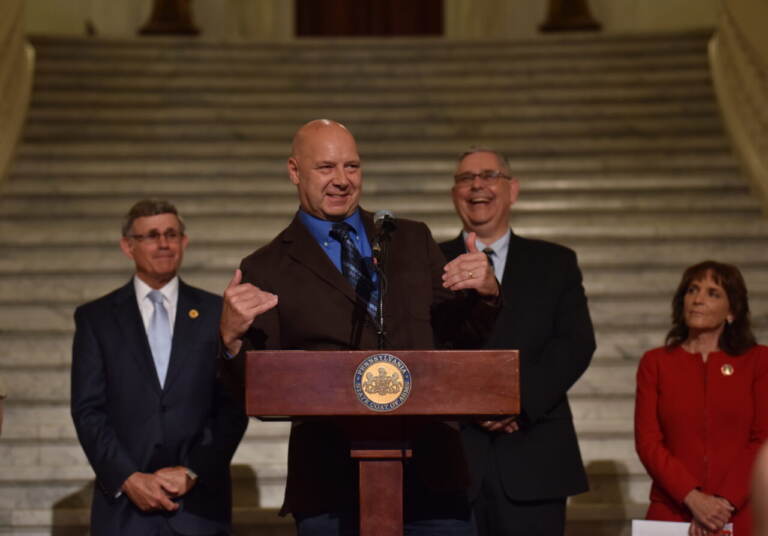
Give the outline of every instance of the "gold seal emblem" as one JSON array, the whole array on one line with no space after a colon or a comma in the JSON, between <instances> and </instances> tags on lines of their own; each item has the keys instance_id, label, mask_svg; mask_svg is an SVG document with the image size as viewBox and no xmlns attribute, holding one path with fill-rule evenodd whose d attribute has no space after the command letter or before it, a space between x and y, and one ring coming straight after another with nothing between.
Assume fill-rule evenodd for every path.
<instances>
[{"instance_id":1,"label":"gold seal emblem","mask_svg":"<svg viewBox=\"0 0 768 536\"><path fill-rule=\"evenodd\" d=\"M734 367L730 364L727 363L721 366L721 373L725 376L730 376L734 374Z\"/></svg>"},{"instance_id":2,"label":"gold seal emblem","mask_svg":"<svg viewBox=\"0 0 768 536\"><path fill-rule=\"evenodd\" d=\"M410 393L411 385L411 379L410 372L405 364L398 358L390 354L377 354L369 357L357 367L354 380L354 388L359 401L373 411L392 411L404 403Z\"/></svg>"},{"instance_id":3,"label":"gold seal emblem","mask_svg":"<svg viewBox=\"0 0 768 536\"><path fill-rule=\"evenodd\" d=\"M193 308L189 310L188 315L191 319L195 319L198 318L199 314L199 312L198 310Z\"/></svg>"}]
</instances>

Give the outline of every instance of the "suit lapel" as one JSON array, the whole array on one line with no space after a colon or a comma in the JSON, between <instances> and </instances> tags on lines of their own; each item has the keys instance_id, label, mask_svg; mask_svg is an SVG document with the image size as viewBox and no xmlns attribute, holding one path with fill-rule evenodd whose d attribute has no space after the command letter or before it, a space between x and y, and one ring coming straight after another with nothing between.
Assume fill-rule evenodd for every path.
<instances>
[{"instance_id":1,"label":"suit lapel","mask_svg":"<svg viewBox=\"0 0 768 536\"><path fill-rule=\"evenodd\" d=\"M444 244L444 249L446 258L450 261L454 259L460 255L466 252L466 246L464 242L462 232L456 238L445 243Z\"/></svg>"},{"instance_id":2,"label":"suit lapel","mask_svg":"<svg viewBox=\"0 0 768 536\"><path fill-rule=\"evenodd\" d=\"M300 221L297 214L283 234L282 240L286 248L287 253L293 260L312 272L319 278L328 283L331 287L344 294L350 301L355 302L357 298L354 290L342 273L338 270L310 233Z\"/></svg>"},{"instance_id":3,"label":"suit lapel","mask_svg":"<svg viewBox=\"0 0 768 536\"><path fill-rule=\"evenodd\" d=\"M502 278L502 290L507 293L516 288L517 283L531 280L526 275L526 271L527 257L525 253L525 241L510 231L510 238L504 272ZM518 294L517 288L514 293Z\"/></svg>"},{"instance_id":4,"label":"suit lapel","mask_svg":"<svg viewBox=\"0 0 768 536\"><path fill-rule=\"evenodd\" d=\"M137 302L133 280L130 280L117 294L114 302L116 319L122 333L122 341L136 361L138 369L151 384L156 391L160 392L160 385L143 323Z\"/></svg>"},{"instance_id":5,"label":"suit lapel","mask_svg":"<svg viewBox=\"0 0 768 536\"><path fill-rule=\"evenodd\" d=\"M178 377L184 366L184 361L194 354L193 350L196 345L198 335L203 332L198 328L199 316L203 314L211 314L211 311L201 311L199 301L188 286L183 281L179 280L179 289L173 333L170 359L165 384L163 389L167 391ZM197 311L198 315L189 315L192 310Z\"/></svg>"}]
</instances>

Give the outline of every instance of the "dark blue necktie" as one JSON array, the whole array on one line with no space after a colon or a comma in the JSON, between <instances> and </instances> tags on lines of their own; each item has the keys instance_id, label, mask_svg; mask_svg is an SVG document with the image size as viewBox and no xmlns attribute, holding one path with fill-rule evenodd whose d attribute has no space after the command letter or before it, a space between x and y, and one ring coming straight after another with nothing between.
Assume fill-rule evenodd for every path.
<instances>
[{"instance_id":1,"label":"dark blue necktie","mask_svg":"<svg viewBox=\"0 0 768 536\"><path fill-rule=\"evenodd\" d=\"M375 318L377 309L378 289L373 282L370 269L355 244L353 236L354 228L346 222L334 223L329 235L341 244L341 258L342 272L356 292L365 303L369 314Z\"/></svg>"}]
</instances>

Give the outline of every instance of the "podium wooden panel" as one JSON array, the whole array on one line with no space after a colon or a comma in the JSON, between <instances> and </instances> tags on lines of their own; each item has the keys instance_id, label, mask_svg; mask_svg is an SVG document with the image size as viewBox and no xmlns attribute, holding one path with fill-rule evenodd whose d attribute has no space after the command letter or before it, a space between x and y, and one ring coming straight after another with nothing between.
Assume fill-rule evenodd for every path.
<instances>
[{"instance_id":1,"label":"podium wooden panel","mask_svg":"<svg viewBox=\"0 0 768 536\"><path fill-rule=\"evenodd\" d=\"M359 466L360 516L360 536L401 536L403 532L402 462L414 454L404 433L409 427L402 424L404 419L430 418L440 420L514 415L519 413L519 375L518 352L514 350L488 350L466 351L367 350L363 351L251 351L246 356L246 411L248 415L265 418L325 418L342 421L351 438L350 458L357 459ZM400 406L388 411L377 411L360 401L355 388L355 377L359 366L369 358L378 354L393 355L406 366L410 374L410 393Z\"/></svg>"}]
</instances>

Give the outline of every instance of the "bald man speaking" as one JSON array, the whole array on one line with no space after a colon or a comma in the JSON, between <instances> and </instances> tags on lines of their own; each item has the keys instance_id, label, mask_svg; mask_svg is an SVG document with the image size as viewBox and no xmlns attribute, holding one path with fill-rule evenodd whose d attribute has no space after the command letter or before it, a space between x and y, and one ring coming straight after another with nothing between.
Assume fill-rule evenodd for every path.
<instances>
[{"instance_id":1,"label":"bald man speaking","mask_svg":"<svg viewBox=\"0 0 768 536\"><path fill-rule=\"evenodd\" d=\"M325 119L308 122L296 132L287 166L291 182L296 186L300 207L291 224L270 243L245 258L225 291L220 333L227 352L221 368L242 395L244 351L253 349L351 350L380 348L375 309L381 289L372 261L372 242L376 233L372 214L358 207L363 185L362 165L354 137L342 124ZM387 329L383 347L394 349L424 349L471 346L482 341L489 332L499 309L499 286L485 254L476 250L474 237L469 238L467 252L447 264L425 224L400 218L390 236L387 258L380 268L388 281L383 299ZM281 514L293 514L299 536L357 534L356 469L349 459L350 446L340 425L305 421L293 423L290 437L287 486ZM405 467L404 515L407 535L474 535L466 494L468 476L457 428L445 423L433 423L418 430L413 443L414 458Z\"/></svg>"}]
</instances>

